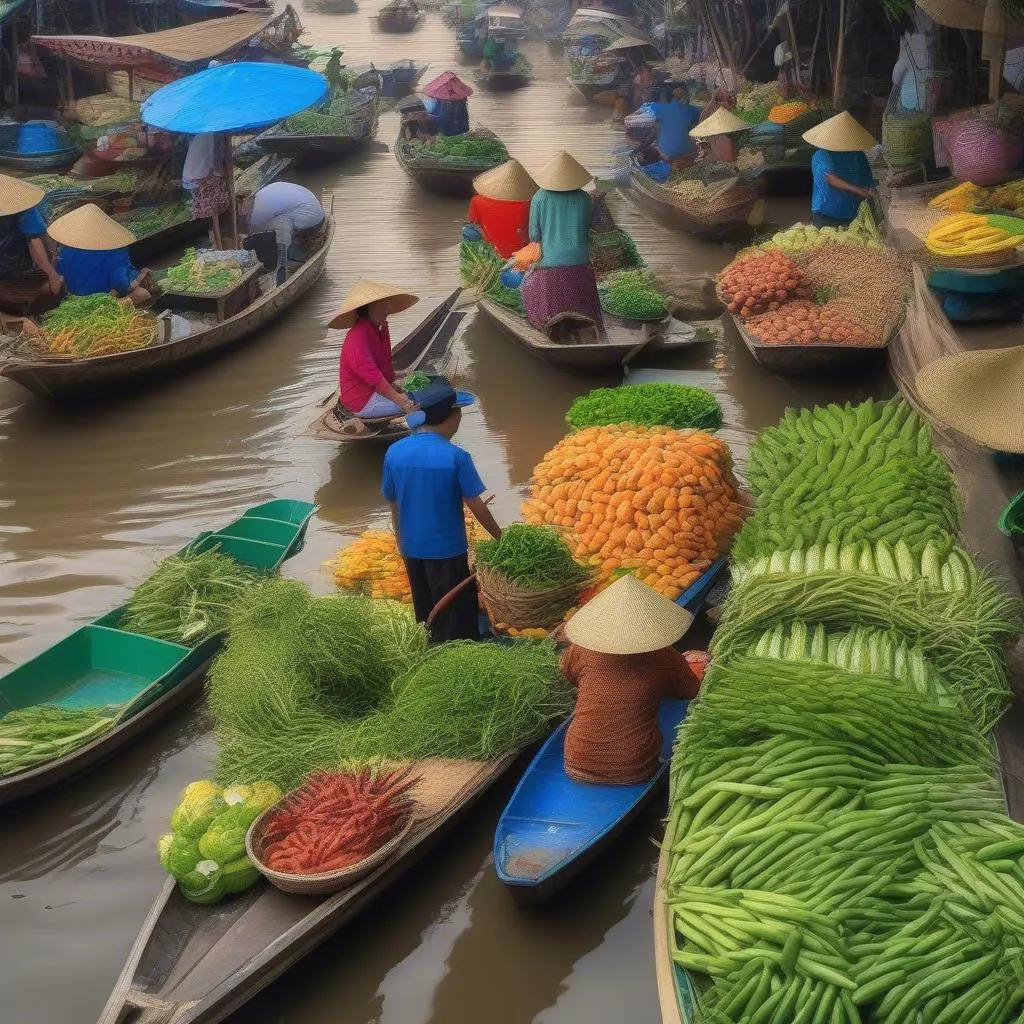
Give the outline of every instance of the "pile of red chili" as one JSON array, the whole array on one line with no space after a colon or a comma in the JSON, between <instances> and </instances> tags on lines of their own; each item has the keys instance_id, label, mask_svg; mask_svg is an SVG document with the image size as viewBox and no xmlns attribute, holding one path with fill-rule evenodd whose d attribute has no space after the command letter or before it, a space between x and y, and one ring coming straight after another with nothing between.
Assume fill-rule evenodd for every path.
<instances>
[{"instance_id":1,"label":"pile of red chili","mask_svg":"<svg viewBox=\"0 0 1024 1024\"><path fill-rule=\"evenodd\" d=\"M269 869L290 874L318 874L350 867L365 859L394 837L405 824L413 807L407 791L419 780L408 769L387 772L366 767L361 770L334 773L314 772L264 822L262 861Z\"/></svg>"}]
</instances>

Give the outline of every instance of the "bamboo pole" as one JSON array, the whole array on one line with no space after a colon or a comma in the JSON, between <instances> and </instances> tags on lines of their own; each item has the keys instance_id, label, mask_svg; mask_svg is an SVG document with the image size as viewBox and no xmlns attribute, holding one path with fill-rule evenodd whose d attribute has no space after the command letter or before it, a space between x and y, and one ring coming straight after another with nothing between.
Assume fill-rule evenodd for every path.
<instances>
[{"instance_id":1,"label":"bamboo pole","mask_svg":"<svg viewBox=\"0 0 1024 1024\"><path fill-rule=\"evenodd\" d=\"M237 202L235 188L235 169L232 158L231 137L230 133L224 133L225 155L228 183L232 232L232 246L238 249L238 227Z\"/></svg>"},{"instance_id":2,"label":"bamboo pole","mask_svg":"<svg viewBox=\"0 0 1024 1024\"><path fill-rule=\"evenodd\" d=\"M833 95L832 100L834 109L839 109L843 88L842 80L844 57L846 26L846 0L840 0L838 34L836 56L833 74Z\"/></svg>"}]
</instances>

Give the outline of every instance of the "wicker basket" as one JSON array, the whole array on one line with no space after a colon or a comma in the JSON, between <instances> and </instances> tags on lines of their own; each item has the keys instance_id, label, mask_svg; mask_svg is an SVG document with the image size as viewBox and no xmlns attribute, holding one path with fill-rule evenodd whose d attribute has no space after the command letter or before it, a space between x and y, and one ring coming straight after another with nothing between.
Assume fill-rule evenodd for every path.
<instances>
[{"instance_id":1,"label":"wicker basket","mask_svg":"<svg viewBox=\"0 0 1024 1024\"><path fill-rule=\"evenodd\" d=\"M279 801L260 815L249 828L246 837L246 851L249 858L262 874L277 888L288 893L300 895L328 895L353 884L376 868L398 850L415 823L415 805L410 803L406 821L393 838L361 861L346 868L319 874L297 874L274 871L265 865L262 858L266 848L265 833L266 822L270 815L278 810L283 801Z\"/></svg>"},{"instance_id":2,"label":"wicker basket","mask_svg":"<svg viewBox=\"0 0 1024 1024\"><path fill-rule=\"evenodd\" d=\"M950 166L955 177L979 185L993 185L1012 178L1024 154L1024 143L1006 132L993 121L985 118L950 118L933 121L936 161L939 166Z\"/></svg>"},{"instance_id":3,"label":"wicker basket","mask_svg":"<svg viewBox=\"0 0 1024 1024\"><path fill-rule=\"evenodd\" d=\"M527 589L511 582L503 576L488 571L478 565L476 571L479 594L492 624L516 628L549 628L562 620L566 612L576 604L583 589L590 584L590 580L585 580L578 584L559 586L543 590Z\"/></svg>"}]
</instances>

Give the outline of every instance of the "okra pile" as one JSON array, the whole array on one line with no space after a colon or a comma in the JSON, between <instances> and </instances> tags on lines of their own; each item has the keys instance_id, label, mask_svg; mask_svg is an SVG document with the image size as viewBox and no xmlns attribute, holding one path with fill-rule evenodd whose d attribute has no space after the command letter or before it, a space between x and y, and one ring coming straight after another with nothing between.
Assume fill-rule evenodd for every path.
<instances>
[{"instance_id":1,"label":"okra pile","mask_svg":"<svg viewBox=\"0 0 1024 1024\"><path fill-rule=\"evenodd\" d=\"M763 1024L992 1024L1019 1019L1024 1003L1024 828L1008 818L988 734L1009 701L1003 650L1021 629L1021 608L955 544L960 515L948 470L931 444L928 427L899 401L804 411L761 435L752 452L750 477L759 505L734 545L734 587L712 646L714 661L678 738L672 765L665 896L673 918L673 956L696 984L702 1022ZM833 472L833 462L866 461L873 446L897 459L911 480L934 484L918 501L858 529L848 507L872 480L894 490L881 463L865 473ZM789 504L800 534L785 532L766 511L780 508L779 492L800 495ZM821 444L832 446L832 458L816 464Z\"/></svg>"}]
</instances>

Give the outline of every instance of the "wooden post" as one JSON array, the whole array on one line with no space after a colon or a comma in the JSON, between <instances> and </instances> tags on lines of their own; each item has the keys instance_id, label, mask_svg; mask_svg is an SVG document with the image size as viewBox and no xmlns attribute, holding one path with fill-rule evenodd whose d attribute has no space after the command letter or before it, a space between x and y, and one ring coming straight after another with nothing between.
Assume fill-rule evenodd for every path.
<instances>
[{"instance_id":1,"label":"wooden post","mask_svg":"<svg viewBox=\"0 0 1024 1024\"><path fill-rule=\"evenodd\" d=\"M838 111L843 91L843 85L842 81L843 71L846 25L846 0L840 0L838 35L836 57L833 73L833 108Z\"/></svg>"},{"instance_id":2,"label":"wooden post","mask_svg":"<svg viewBox=\"0 0 1024 1024\"><path fill-rule=\"evenodd\" d=\"M231 139L231 133L224 133L225 156L229 195L232 232L232 244L234 248L238 248L238 227L237 204L235 189L235 170L232 158Z\"/></svg>"},{"instance_id":3,"label":"wooden post","mask_svg":"<svg viewBox=\"0 0 1024 1024\"><path fill-rule=\"evenodd\" d=\"M134 68L129 68L127 71L127 83L128 99L130 103L134 98L134 87L135 81L134 72Z\"/></svg>"},{"instance_id":4,"label":"wooden post","mask_svg":"<svg viewBox=\"0 0 1024 1024\"><path fill-rule=\"evenodd\" d=\"M18 32L17 17L13 17L11 22L12 34L12 69L13 73L12 90L12 96L13 106L18 107L20 100L18 66L19 57L18 48L19 41Z\"/></svg>"}]
</instances>

